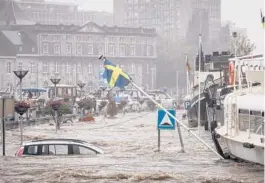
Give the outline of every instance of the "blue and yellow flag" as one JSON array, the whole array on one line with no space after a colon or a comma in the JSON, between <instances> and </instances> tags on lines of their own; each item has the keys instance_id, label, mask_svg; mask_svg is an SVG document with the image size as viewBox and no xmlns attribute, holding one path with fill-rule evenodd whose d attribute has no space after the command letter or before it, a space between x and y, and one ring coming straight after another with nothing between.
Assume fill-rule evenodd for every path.
<instances>
[{"instance_id":1,"label":"blue and yellow flag","mask_svg":"<svg viewBox=\"0 0 265 183\"><path fill-rule=\"evenodd\" d=\"M123 88L129 84L131 80L130 76L126 73L120 68L115 65L111 62L109 60L105 59L104 64L105 71L103 77L107 79L108 83L111 88L116 87Z\"/></svg>"}]
</instances>

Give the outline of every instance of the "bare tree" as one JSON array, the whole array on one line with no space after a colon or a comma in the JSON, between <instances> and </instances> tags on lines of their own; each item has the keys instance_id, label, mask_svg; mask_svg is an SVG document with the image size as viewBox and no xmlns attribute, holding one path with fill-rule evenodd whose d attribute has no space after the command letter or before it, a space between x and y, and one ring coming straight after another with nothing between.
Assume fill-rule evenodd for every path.
<instances>
[{"instance_id":1,"label":"bare tree","mask_svg":"<svg viewBox=\"0 0 265 183\"><path fill-rule=\"evenodd\" d=\"M231 53L234 54L235 54L235 46L236 48L236 55L238 56L242 56L251 54L254 49L256 48L255 44L250 42L249 38L248 38L245 36L240 36L240 34L237 38L231 39L230 43Z\"/></svg>"}]
</instances>

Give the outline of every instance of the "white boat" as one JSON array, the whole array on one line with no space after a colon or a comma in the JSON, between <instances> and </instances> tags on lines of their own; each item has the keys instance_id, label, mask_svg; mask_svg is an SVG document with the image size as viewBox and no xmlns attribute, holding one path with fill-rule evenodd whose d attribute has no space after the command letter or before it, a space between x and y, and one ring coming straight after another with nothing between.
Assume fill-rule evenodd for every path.
<instances>
[{"instance_id":1,"label":"white boat","mask_svg":"<svg viewBox=\"0 0 265 183\"><path fill-rule=\"evenodd\" d=\"M244 69L245 79L250 87L236 90L226 96L224 102L224 121L223 125L219 124L215 129L216 137L221 137L228 151L229 155L248 161L264 165L264 66L262 65L255 67L261 69L251 69L254 67L249 67ZM261 84L257 86L252 86L250 85L255 82L259 82ZM239 81L241 78L239 75ZM219 143L221 141L218 139Z\"/></svg>"}]
</instances>

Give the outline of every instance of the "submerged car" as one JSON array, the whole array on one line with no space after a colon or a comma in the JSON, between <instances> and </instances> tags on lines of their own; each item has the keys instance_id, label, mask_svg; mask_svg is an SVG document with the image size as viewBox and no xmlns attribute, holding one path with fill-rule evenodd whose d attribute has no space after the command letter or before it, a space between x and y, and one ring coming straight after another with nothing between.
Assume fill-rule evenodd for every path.
<instances>
[{"instance_id":1,"label":"submerged car","mask_svg":"<svg viewBox=\"0 0 265 183\"><path fill-rule=\"evenodd\" d=\"M18 150L16 154L17 157L32 156L37 156L44 155L42 156L57 155L89 155L104 154L103 150L97 147L87 143L86 141L73 139L43 139L45 140L40 140L25 142Z\"/></svg>"}]
</instances>

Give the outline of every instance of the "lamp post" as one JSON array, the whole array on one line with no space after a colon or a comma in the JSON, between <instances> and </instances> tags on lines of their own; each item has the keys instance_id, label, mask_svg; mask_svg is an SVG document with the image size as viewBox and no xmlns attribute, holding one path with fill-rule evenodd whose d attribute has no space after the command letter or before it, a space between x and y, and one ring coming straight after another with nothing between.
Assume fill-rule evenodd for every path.
<instances>
[{"instance_id":1,"label":"lamp post","mask_svg":"<svg viewBox=\"0 0 265 183\"><path fill-rule=\"evenodd\" d=\"M27 75L28 71L29 70L16 70L18 71L13 71L15 75L19 78L20 82L20 103L22 100L22 79ZM23 131L22 116L23 115L21 112L19 120L20 124L19 122L20 126L20 131L21 135L20 133L21 139L21 146L23 143Z\"/></svg>"},{"instance_id":2,"label":"lamp post","mask_svg":"<svg viewBox=\"0 0 265 183\"><path fill-rule=\"evenodd\" d=\"M54 112L55 110L55 119L56 131L56 133L59 127L58 118L58 114L57 112L59 108L59 105L54 105L53 107L52 105ZM50 80L54 85L54 99L56 99L57 95L57 91L56 86L60 81L62 79L55 78L51 78Z\"/></svg>"},{"instance_id":3,"label":"lamp post","mask_svg":"<svg viewBox=\"0 0 265 183\"><path fill-rule=\"evenodd\" d=\"M54 85L54 98L58 97L57 96L57 91L55 90L57 90L56 86L60 81L62 79L52 78L50 80Z\"/></svg>"},{"instance_id":4,"label":"lamp post","mask_svg":"<svg viewBox=\"0 0 265 183\"><path fill-rule=\"evenodd\" d=\"M234 52L235 61L234 65L236 69L237 57L237 41L236 43L237 39L237 32L233 32L232 35L232 36L234 40L234 46L235 54ZM235 84L236 86L236 80L235 82L236 78L236 71L234 68L234 92L236 88ZM239 84L241 87L240 75L239 76ZM240 68L240 66L237 67ZM238 73L240 74L240 72Z\"/></svg>"},{"instance_id":5,"label":"lamp post","mask_svg":"<svg viewBox=\"0 0 265 183\"><path fill-rule=\"evenodd\" d=\"M77 83L79 84L77 84L81 91L80 94L80 100L81 100L83 93L83 89L85 85L85 83L79 82ZM82 121L83 118L83 108L81 108L81 116L80 117Z\"/></svg>"},{"instance_id":6,"label":"lamp post","mask_svg":"<svg viewBox=\"0 0 265 183\"><path fill-rule=\"evenodd\" d=\"M80 82L77 84L81 91L80 96L81 99L83 93L83 89L85 85L85 83Z\"/></svg>"}]
</instances>

